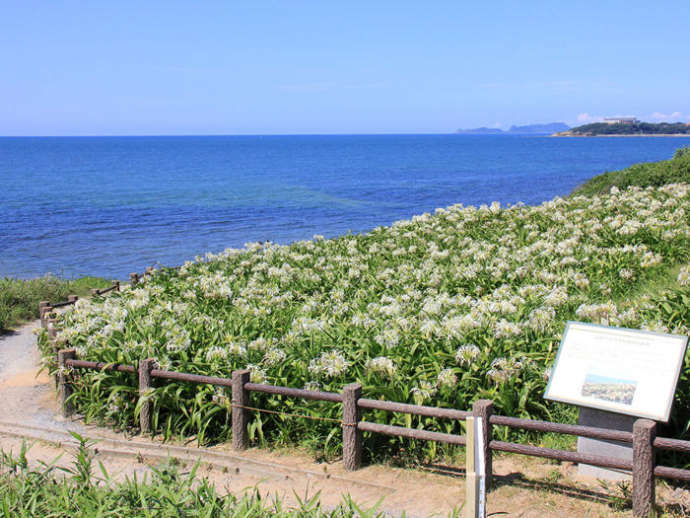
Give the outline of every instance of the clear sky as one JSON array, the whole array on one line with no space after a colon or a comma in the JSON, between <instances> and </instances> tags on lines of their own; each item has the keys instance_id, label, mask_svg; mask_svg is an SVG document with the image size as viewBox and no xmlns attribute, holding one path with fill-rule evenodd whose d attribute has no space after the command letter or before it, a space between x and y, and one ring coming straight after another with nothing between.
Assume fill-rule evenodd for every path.
<instances>
[{"instance_id":1,"label":"clear sky","mask_svg":"<svg viewBox=\"0 0 690 518\"><path fill-rule=\"evenodd\" d=\"M480 1L298 1L138 1L0 0L0 135L247 134L346 133L446 133L462 128L560 121L575 124L610 115L633 115L646 120L690 120L690 1Z\"/></svg>"}]
</instances>

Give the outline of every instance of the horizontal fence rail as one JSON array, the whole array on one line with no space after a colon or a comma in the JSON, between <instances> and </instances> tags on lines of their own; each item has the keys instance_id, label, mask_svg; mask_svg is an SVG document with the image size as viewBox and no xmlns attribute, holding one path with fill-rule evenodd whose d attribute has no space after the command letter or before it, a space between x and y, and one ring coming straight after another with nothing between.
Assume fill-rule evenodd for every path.
<instances>
[{"instance_id":1,"label":"horizontal fence rail","mask_svg":"<svg viewBox=\"0 0 690 518\"><path fill-rule=\"evenodd\" d=\"M92 289L91 291L91 295L94 296L100 296L109 293L113 291L119 291L120 289L120 282L118 281L114 281L113 285L107 288L101 289Z\"/></svg>"},{"instance_id":2,"label":"horizontal fence rail","mask_svg":"<svg viewBox=\"0 0 690 518\"><path fill-rule=\"evenodd\" d=\"M393 402L382 400L376 400L363 398L358 401L358 407L366 409L372 409L423 416L440 418L444 418L456 420L464 420L473 414L471 412L449 409Z\"/></svg>"},{"instance_id":3,"label":"horizontal fence rail","mask_svg":"<svg viewBox=\"0 0 690 518\"><path fill-rule=\"evenodd\" d=\"M344 397L340 394L320 391L276 386L264 384L246 383L244 386L245 390L265 393L306 399L311 400L315 400L335 402L342 402Z\"/></svg>"},{"instance_id":4,"label":"horizontal fence rail","mask_svg":"<svg viewBox=\"0 0 690 518\"><path fill-rule=\"evenodd\" d=\"M633 472L633 515L637 517L648 516L654 506L654 476L690 482L690 470L654 465L655 450L666 450L690 454L690 441L656 436L656 423L646 419L635 420L633 432L503 416L493 414L493 403L489 400L477 400L469 411L371 399L361 397L361 384L346 385L341 393L337 393L278 386L250 382L250 371L233 371L232 379L158 369L154 359L141 360L137 366L77 359L74 349L64 349L57 352L58 365L57 376L59 400L64 417L71 416L75 411L72 401L72 375L74 370L81 369L122 372L139 375L139 396L147 395L147 399L143 401L139 415L141 433L151 433L151 403L149 395L153 378L226 387L232 390L232 446L240 450L248 447L248 411L279 413L287 416L338 422L343 430L343 461L346 469L355 470L361 466L363 432L421 440L435 441L462 446L466 445L466 437L462 435L389 425L362 420L362 410L376 410L460 421L464 421L469 417L481 417L486 425L483 429L484 458L486 469L486 488L490 489L492 469L492 451L496 451L591 465ZM633 460L627 460L523 444L492 440L492 426L503 426L523 430L564 434L633 444ZM342 420L306 415L298 415L250 407L250 392L261 393L342 404ZM47 329L49 337L55 339L57 319L49 316L53 309L75 304L78 298L71 295L68 301L52 304L46 301L39 303L42 326ZM98 296L121 289L118 281L105 290L92 290L92 294ZM130 274L132 287L154 270L147 268L146 274Z\"/></svg>"},{"instance_id":5,"label":"horizontal fence rail","mask_svg":"<svg viewBox=\"0 0 690 518\"><path fill-rule=\"evenodd\" d=\"M685 453L690 453L690 441L686 441L682 440L669 438L658 437L654 440L653 444L655 448Z\"/></svg>"},{"instance_id":6,"label":"horizontal fence rail","mask_svg":"<svg viewBox=\"0 0 690 518\"><path fill-rule=\"evenodd\" d=\"M214 377L201 375L182 373L164 370L152 369L150 372L150 377L155 378L168 379L187 382L203 384L208 384L218 386L232 387L232 380L225 378Z\"/></svg>"},{"instance_id":7,"label":"horizontal fence rail","mask_svg":"<svg viewBox=\"0 0 690 518\"><path fill-rule=\"evenodd\" d=\"M654 466L654 475L659 477L680 480L687 482L690 482L690 470L675 468L664 466Z\"/></svg>"},{"instance_id":8,"label":"horizontal fence rail","mask_svg":"<svg viewBox=\"0 0 690 518\"><path fill-rule=\"evenodd\" d=\"M65 359L65 365L72 368L87 369L105 371L116 371L123 372L134 373L137 371L133 366L114 363L98 362L73 359Z\"/></svg>"},{"instance_id":9,"label":"horizontal fence rail","mask_svg":"<svg viewBox=\"0 0 690 518\"><path fill-rule=\"evenodd\" d=\"M575 452L521 444L492 440L490 446L492 450L507 452L556 460L577 463L583 463L608 468L627 470L632 470L633 466L633 462L610 457Z\"/></svg>"},{"instance_id":10,"label":"horizontal fence rail","mask_svg":"<svg viewBox=\"0 0 690 518\"><path fill-rule=\"evenodd\" d=\"M364 421L360 421L357 426L358 430L383 434L385 435L403 437L407 438L441 442L458 445L466 445L466 437L457 435L423 430L375 423Z\"/></svg>"},{"instance_id":11,"label":"horizontal fence rail","mask_svg":"<svg viewBox=\"0 0 690 518\"><path fill-rule=\"evenodd\" d=\"M634 435L630 432L593 427L581 425L573 425L544 421L524 419L511 417L494 415L490 419L491 424L500 425L526 430L557 433L604 440L609 440L632 443Z\"/></svg>"}]
</instances>

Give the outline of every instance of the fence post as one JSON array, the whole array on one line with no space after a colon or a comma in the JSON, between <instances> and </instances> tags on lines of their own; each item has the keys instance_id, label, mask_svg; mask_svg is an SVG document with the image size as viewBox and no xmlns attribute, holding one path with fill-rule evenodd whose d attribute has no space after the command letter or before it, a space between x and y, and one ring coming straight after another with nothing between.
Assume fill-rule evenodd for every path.
<instances>
[{"instance_id":1,"label":"fence post","mask_svg":"<svg viewBox=\"0 0 690 518\"><path fill-rule=\"evenodd\" d=\"M653 443L656 436L656 422L646 419L637 419L633 426L633 517L638 518L647 518L653 513L655 498L655 484L654 473L655 457Z\"/></svg>"},{"instance_id":2,"label":"fence post","mask_svg":"<svg viewBox=\"0 0 690 518\"><path fill-rule=\"evenodd\" d=\"M92 296L96 296L100 295L99 290L100 289L92 288L90 291L90 295Z\"/></svg>"},{"instance_id":3,"label":"fence post","mask_svg":"<svg viewBox=\"0 0 690 518\"><path fill-rule=\"evenodd\" d=\"M57 320L56 318L49 318L47 319L46 320L46 326L48 333L49 338L53 340L57 337L57 330L56 326Z\"/></svg>"},{"instance_id":4,"label":"fence post","mask_svg":"<svg viewBox=\"0 0 690 518\"><path fill-rule=\"evenodd\" d=\"M343 461L345 469L351 471L357 470L361 467L362 455L362 432L357 428L358 424L361 420L361 411L357 403L362 393L362 387L360 383L352 383L343 387L343 416L342 420L343 436Z\"/></svg>"},{"instance_id":5,"label":"fence post","mask_svg":"<svg viewBox=\"0 0 690 518\"><path fill-rule=\"evenodd\" d=\"M141 434L146 434L151 432L152 428L152 403L150 399L150 391L152 388L152 382L151 371L155 365L155 359L149 358L140 361L138 369L139 391L139 398L148 398L141 402L139 417Z\"/></svg>"},{"instance_id":6,"label":"fence post","mask_svg":"<svg viewBox=\"0 0 690 518\"><path fill-rule=\"evenodd\" d=\"M485 472L485 487L487 492L491 489L492 477L492 454L490 446L490 442L492 439L492 425L489 420L493 413L493 403L491 400L481 399L473 402L472 413L473 417L481 417L484 425L482 428L483 442L483 451L479 453L484 456Z\"/></svg>"},{"instance_id":7,"label":"fence post","mask_svg":"<svg viewBox=\"0 0 690 518\"><path fill-rule=\"evenodd\" d=\"M113 283L113 286L115 286L115 291L120 291L120 282L119 280L115 280Z\"/></svg>"},{"instance_id":8,"label":"fence post","mask_svg":"<svg viewBox=\"0 0 690 518\"><path fill-rule=\"evenodd\" d=\"M67 399L73 394L73 388L69 379L68 372L69 368L66 364L67 360L76 358L76 353L74 349L67 349L58 351L58 393L61 412L63 417L70 417L74 412L74 404Z\"/></svg>"},{"instance_id":9,"label":"fence post","mask_svg":"<svg viewBox=\"0 0 690 518\"><path fill-rule=\"evenodd\" d=\"M240 370L232 372L232 409L231 413L232 421L232 445L235 450L245 450L248 446L248 432L247 428L248 422L248 412L245 407L249 405L249 392L245 389L244 385L250 381L250 370Z\"/></svg>"},{"instance_id":10,"label":"fence post","mask_svg":"<svg viewBox=\"0 0 690 518\"><path fill-rule=\"evenodd\" d=\"M46 320L45 316L50 310L51 309L49 301L43 301L39 302L39 311L41 323L41 327L45 329L46 327Z\"/></svg>"},{"instance_id":11,"label":"fence post","mask_svg":"<svg viewBox=\"0 0 690 518\"><path fill-rule=\"evenodd\" d=\"M76 295L68 295L68 302L74 302L78 301L79 297Z\"/></svg>"},{"instance_id":12,"label":"fence post","mask_svg":"<svg viewBox=\"0 0 690 518\"><path fill-rule=\"evenodd\" d=\"M137 285L138 279L138 274L135 272L133 272L129 274L130 280L130 285L133 287Z\"/></svg>"}]
</instances>

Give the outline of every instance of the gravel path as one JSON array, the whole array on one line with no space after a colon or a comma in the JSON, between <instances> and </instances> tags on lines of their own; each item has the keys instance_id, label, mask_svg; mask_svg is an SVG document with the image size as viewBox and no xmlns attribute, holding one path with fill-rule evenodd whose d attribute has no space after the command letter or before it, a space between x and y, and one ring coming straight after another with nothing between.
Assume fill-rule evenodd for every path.
<instances>
[{"instance_id":1,"label":"gravel path","mask_svg":"<svg viewBox=\"0 0 690 518\"><path fill-rule=\"evenodd\" d=\"M40 372L40 356L36 343L34 331L40 328L39 320L21 327L14 332L0 337L0 417L2 421L22 423L28 425L41 426L63 431L68 429L68 423L57 415L53 379L44 372ZM84 431L78 423L70 423L69 428L78 431Z\"/></svg>"}]
</instances>

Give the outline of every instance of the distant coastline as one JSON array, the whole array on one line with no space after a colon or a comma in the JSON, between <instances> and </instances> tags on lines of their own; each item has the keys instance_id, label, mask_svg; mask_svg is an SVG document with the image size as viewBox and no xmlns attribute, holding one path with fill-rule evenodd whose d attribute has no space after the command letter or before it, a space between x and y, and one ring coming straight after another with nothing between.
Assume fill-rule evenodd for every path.
<instances>
[{"instance_id":1,"label":"distant coastline","mask_svg":"<svg viewBox=\"0 0 690 518\"><path fill-rule=\"evenodd\" d=\"M496 128L483 127L468 129L458 129L455 133L461 135L515 135L548 136L555 133L568 131L570 126L561 122L553 122L542 124L534 124L519 126L512 125L507 131Z\"/></svg>"},{"instance_id":2,"label":"distant coastline","mask_svg":"<svg viewBox=\"0 0 690 518\"><path fill-rule=\"evenodd\" d=\"M623 117L619 118L608 118L601 122L593 123L580 126L566 130L554 132L552 136L574 137L589 137L593 136L616 137L655 137L659 136L668 137L690 137L690 124L681 122L671 123L653 123L641 121L633 117Z\"/></svg>"},{"instance_id":3,"label":"distant coastline","mask_svg":"<svg viewBox=\"0 0 690 518\"><path fill-rule=\"evenodd\" d=\"M577 138L605 137L616 137L614 138L625 137L679 137L690 138L690 133L670 134L603 134L591 135L579 134L575 134L555 133L549 136L554 137Z\"/></svg>"}]
</instances>

